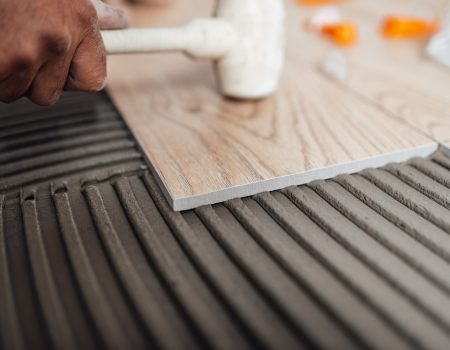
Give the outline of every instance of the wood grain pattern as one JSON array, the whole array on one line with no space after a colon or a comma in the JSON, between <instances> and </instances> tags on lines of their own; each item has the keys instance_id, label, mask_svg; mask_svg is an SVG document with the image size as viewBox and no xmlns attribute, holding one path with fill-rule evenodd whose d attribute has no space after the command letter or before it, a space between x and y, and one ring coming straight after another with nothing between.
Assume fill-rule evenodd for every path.
<instances>
[{"instance_id":1,"label":"wood grain pattern","mask_svg":"<svg viewBox=\"0 0 450 350\"><path fill-rule=\"evenodd\" d=\"M421 3L409 0L400 0L396 1L382 0L380 1L350 1L342 6L343 16L356 22L360 30L360 39L358 45L345 51L349 69L345 84L351 91L381 108L394 117L401 119L406 123L439 141L450 139L450 95L448 91L450 84L450 69L425 56L427 39L399 40L386 40L379 33L379 25L384 15L391 14L419 15L428 9L434 9L443 15L442 11L449 2L445 0L433 0ZM308 59L317 61L323 53L330 49L330 45L324 42L318 43L316 38L312 35L304 34L303 42L310 42L314 48L315 56L311 55Z\"/></svg>"},{"instance_id":2,"label":"wood grain pattern","mask_svg":"<svg viewBox=\"0 0 450 350\"><path fill-rule=\"evenodd\" d=\"M418 131L363 99L352 91L318 74L312 57L320 51L321 41L304 34L300 27L302 14L297 6L289 5L288 56L285 72L279 92L273 98L253 103L242 103L224 100L217 94L210 64L190 61L180 55L167 55L115 57L109 61L109 92L130 126L159 178L169 200L177 211L306 182L320 178L326 178L345 172L353 172L369 166L379 166L391 161L401 161L413 156L427 155L436 149L436 143ZM168 9L135 11L137 26L181 24L194 17L210 13L212 1L198 0L195 7L187 0L178 0ZM307 46L318 41L317 48Z\"/></svg>"}]
</instances>

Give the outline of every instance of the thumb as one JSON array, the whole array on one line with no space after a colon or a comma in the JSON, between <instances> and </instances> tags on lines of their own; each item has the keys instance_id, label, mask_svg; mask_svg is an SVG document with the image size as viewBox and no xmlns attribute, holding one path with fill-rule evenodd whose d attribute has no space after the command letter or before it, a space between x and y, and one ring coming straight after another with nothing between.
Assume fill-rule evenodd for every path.
<instances>
[{"instance_id":1,"label":"thumb","mask_svg":"<svg viewBox=\"0 0 450 350\"><path fill-rule=\"evenodd\" d=\"M128 27L129 22L129 18L128 13L124 10L118 7L106 4L100 0L90 0L96 9L99 22L100 29L122 29Z\"/></svg>"}]
</instances>

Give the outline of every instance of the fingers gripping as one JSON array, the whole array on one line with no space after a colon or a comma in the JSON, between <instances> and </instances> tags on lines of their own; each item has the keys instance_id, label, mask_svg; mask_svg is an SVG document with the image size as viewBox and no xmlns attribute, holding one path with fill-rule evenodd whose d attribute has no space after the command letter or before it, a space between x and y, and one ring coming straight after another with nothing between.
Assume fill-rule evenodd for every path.
<instances>
[{"instance_id":1,"label":"fingers gripping","mask_svg":"<svg viewBox=\"0 0 450 350\"><path fill-rule=\"evenodd\" d=\"M103 89L106 83L106 54L103 42L99 31L95 30L87 35L80 44L76 51L72 61L69 77L66 86L66 90L97 91ZM91 0L97 12L98 20L98 27L101 29L118 29L127 27L129 21L127 13L122 9L106 4L99 0Z\"/></svg>"}]
</instances>

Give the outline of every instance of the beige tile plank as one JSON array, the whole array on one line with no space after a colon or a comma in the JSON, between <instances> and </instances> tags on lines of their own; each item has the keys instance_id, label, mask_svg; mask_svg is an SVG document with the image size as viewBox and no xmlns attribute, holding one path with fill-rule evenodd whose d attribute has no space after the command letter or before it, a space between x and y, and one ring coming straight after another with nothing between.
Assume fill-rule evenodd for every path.
<instances>
[{"instance_id":1,"label":"beige tile plank","mask_svg":"<svg viewBox=\"0 0 450 350\"><path fill-rule=\"evenodd\" d=\"M139 55L131 57L113 57L109 63L110 82L109 91L151 163L174 209L182 210L306 182L321 178L328 178L341 173L352 172L371 166L380 166L391 161L400 161L415 156L427 155L437 149L437 144L404 123L389 116L339 85L317 74L315 67L304 56L308 52L300 50L302 31L294 28L301 16L295 6L290 12L289 50L287 63L280 90L273 98L253 103L243 103L223 100L217 93L210 64L190 61L179 55ZM150 15L149 22L153 24L171 24L180 23L196 15L194 9L188 10L187 0L179 0L168 11ZM203 15L210 1L197 1ZM140 17L145 18L145 11L140 11Z\"/></svg>"}]
</instances>

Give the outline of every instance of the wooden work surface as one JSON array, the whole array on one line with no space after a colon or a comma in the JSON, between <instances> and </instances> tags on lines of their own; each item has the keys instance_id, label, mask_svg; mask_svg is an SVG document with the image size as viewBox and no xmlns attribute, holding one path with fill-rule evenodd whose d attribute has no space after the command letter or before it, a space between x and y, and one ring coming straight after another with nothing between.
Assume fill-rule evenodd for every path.
<instances>
[{"instance_id":1,"label":"wooden work surface","mask_svg":"<svg viewBox=\"0 0 450 350\"><path fill-rule=\"evenodd\" d=\"M374 2L368 0L350 2L342 7L344 15L360 24L362 35L359 46L343 51L348 61L348 78L344 81L336 81L321 72L319 67L323 57L336 48L321 38L302 29L302 20L318 8L300 7L288 1L288 53L285 71L279 91L273 98L253 103L245 103L225 100L218 95L210 62L193 62L179 54L122 56L109 58L109 92L138 140L175 210L182 210L306 182L360 169L429 154L437 148L437 141L450 139L449 96L450 71L420 56L426 42L388 42L378 37L378 29L381 10L388 13L390 1ZM213 1L197 0L194 6L191 0L175 0L171 6L157 9L138 7L133 10L135 26L163 26L183 24L190 19L211 14ZM399 1L392 10L410 10L407 1Z\"/></svg>"}]
</instances>

